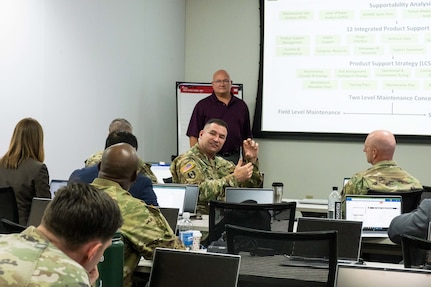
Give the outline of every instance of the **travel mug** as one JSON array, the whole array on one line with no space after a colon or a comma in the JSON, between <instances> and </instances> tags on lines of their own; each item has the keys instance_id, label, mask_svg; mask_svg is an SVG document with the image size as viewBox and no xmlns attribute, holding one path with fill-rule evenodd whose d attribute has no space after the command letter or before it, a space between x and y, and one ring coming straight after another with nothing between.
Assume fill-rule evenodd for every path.
<instances>
[{"instance_id":1,"label":"travel mug","mask_svg":"<svg viewBox=\"0 0 431 287\"><path fill-rule=\"evenodd\" d=\"M283 194L283 186L284 186L282 182L273 182L272 185L274 193L273 194L273 202L276 203L280 203L282 202Z\"/></svg>"}]
</instances>

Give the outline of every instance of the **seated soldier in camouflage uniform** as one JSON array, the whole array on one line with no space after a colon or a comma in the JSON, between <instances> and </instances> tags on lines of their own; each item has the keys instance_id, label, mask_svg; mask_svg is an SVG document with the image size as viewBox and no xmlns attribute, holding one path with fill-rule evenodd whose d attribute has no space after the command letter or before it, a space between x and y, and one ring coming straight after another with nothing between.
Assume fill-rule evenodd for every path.
<instances>
[{"instance_id":1,"label":"seated soldier in camouflage uniform","mask_svg":"<svg viewBox=\"0 0 431 287\"><path fill-rule=\"evenodd\" d=\"M111 245L112 238L123 222L119 207L115 201L105 193L86 184L73 183L59 189L51 203L47 206L41 223L38 227L30 226L22 232L6 235L0 235L0 286L32 286L36 287L63 286L75 286L88 287L94 284L99 275L97 265L106 249Z\"/></svg>"},{"instance_id":2,"label":"seated soldier in camouflage uniform","mask_svg":"<svg viewBox=\"0 0 431 287\"><path fill-rule=\"evenodd\" d=\"M123 131L128 132L133 134L133 130L132 126L128 120L121 118L117 118L110 123L108 135L114 131ZM150 178L153 183L157 183L157 178L151 169L151 164L145 162L141 159L139 159L139 163L138 172ZM90 156L91 157L85 160L85 167L89 167L98 164L101 160L103 151L100 151Z\"/></svg>"},{"instance_id":3,"label":"seated soldier in camouflage uniform","mask_svg":"<svg viewBox=\"0 0 431 287\"><path fill-rule=\"evenodd\" d=\"M173 232L159 208L147 205L142 201L135 198L127 191L137 176L138 158L136 151L132 146L126 143L119 143L104 149L98 177L93 181L92 185L99 189L104 191L114 199L119 205L124 222L120 230L124 243L124 287L132 286L132 275L142 255L145 259L152 260L154 251L156 247L161 247L179 249L185 249L184 245L180 241Z\"/></svg>"},{"instance_id":4,"label":"seated soldier in camouflage uniform","mask_svg":"<svg viewBox=\"0 0 431 287\"><path fill-rule=\"evenodd\" d=\"M259 187L262 182L262 176L258 168L258 144L253 140L249 138L243 142L244 159L240 158L237 165L216 155L221 149L226 139L227 133L227 125L223 120L217 119L211 119L205 124L204 128L199 134L198 142L189 150L185 153L177 157L172 163L170 168L173 178L173 182L185 184L198 184L200 189L198 204L198 211L204 214L208 214L208 202L211 200L225 200L225 187Z\"/></svg>"},{"instance_id":5,"label":"seated soldier in camouflage uniform","mask_svg":"<svg viewBox=\"0 0 431 287\"><path fill-rule=\"evenodd\" d=\"M366 138L363 150L365 152L367 160L373 166L366 170L356 173L345 185L342 192L343 202L346 194L366 194L370 190L385 192L417 190L423 188L418 179L412 176L396 164L393 157L395 151L396 143L395 137L391 132L384 130L377 130L370 133Z\"/></svg>"}]
</instances>

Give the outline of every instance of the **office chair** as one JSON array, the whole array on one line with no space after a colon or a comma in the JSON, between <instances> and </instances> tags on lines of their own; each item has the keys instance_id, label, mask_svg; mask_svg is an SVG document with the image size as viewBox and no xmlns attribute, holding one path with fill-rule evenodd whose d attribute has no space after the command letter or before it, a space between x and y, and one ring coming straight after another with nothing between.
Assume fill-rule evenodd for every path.
<instances>
[{"instance_id":1,"label":"office chair","mask_svg":"<svg viewBox=\"0 0 431 287\"><path fill-rule=\"evenodd\" d=\"M421 200L421 196L423 191L422 189L416 190L397 191L391 192L385 192L373 190L369 189L367 193L367 194L372 195L400 195L402 198L402 213L407 213L412 211L416 209L419 204Z\"/></svg>"},{"instance_id":2,"label":"office chair","mask_svg":"<svg viewBox=\"0 0 431 287\"><path fill-rule=\"evenodd\" d=\"M220 240L224 241L223 236L225 232L225 225L228 224L263 230L274 231L289 232L293 231L293 227L296 209L296 202L289 202L270 204L244 203L230 203L222 201L209 201L209 225L208 244Z\"/></svg>"},{"instance_id":3,"label":"office chair","mask_svg":"<svg viewBox=\"0 0 431 287\"><path fill-rule=\"evenodd\" d=\"M6 231L5 232L6 234L15 233L19 233L25 230L26 228L27 227L18 223L17 223L5 218L1 218L0 220L3 227Z\"/></svg>"},{"instance_id":4,"label":"office chair","mask_svg":"<svg viewBox=\"0 0 431 287\"><path fill-rule=\"evenodd\" d=\"M241 264L239 282L238 286L258 287L275 286L334 286L338 256L337 251L337 231L333 230L329 231L303 232L276 232L260 230L236 226L227 224L226 227L227 250L229 254L237 254L241 255ZM326 263L326 268L316 268L306 265L308 261L304 261L305 265L298 267L287 266L284 263L289 255L292 255L293 250L299 243L303 246L309 246L317 244L320 246L320 253L325 255ZM266 245L260 245L263 241Z\"/></svg>"},{"instance_id":5,"label":"office chair","mask_svg":"<svg viewBox=\"0 0 431 287\"><path fill-rule=\"evenodd\" d=\"M411 235L405 234L400 235L401 239L403 259L405 268L412 268L431 269L431 241L419 238Z\"/></svg>"},{"instance_id":6,"label":"office chair","mask_svg":"<svg viewBox=\"0 0 431 287\"><path fill-rule=\"evenodd\" d=\"M427 186L423 185L423 193L422 191L420 202L422 202L422 200L429 198L431 198L431 186Z\"/></svg>"},{"instance_id":7,"label":"office chair","mask_svg":"<svg viewBox=\"0 0 431 287\"><path fill-rule=\"evenodd\" d=\"M6 219L16 223L19 221L18 210L18 209L14 192L12 187L1 187L0 190L0 219ZM11 232L2 224L0 224L0 233L2 234L6 234Z\"/></svg>"}]
</instances>

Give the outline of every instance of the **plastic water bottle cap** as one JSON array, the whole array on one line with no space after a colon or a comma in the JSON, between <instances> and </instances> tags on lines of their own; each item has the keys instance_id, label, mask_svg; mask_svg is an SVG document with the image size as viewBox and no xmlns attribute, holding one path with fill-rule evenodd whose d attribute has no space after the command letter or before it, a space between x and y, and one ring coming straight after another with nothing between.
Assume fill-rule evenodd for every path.
<instances>
[{"instance_id":1,"label":"plastic water bottle cap","mask_svg":"<svg viewBox=\"0 0 431 287\"><path fill-rule=\"evenodd\" d=\"M183 212L182 216L184 220L185 219L190 219L190 213L188 212Z\"/></svg>"}]
</instances>

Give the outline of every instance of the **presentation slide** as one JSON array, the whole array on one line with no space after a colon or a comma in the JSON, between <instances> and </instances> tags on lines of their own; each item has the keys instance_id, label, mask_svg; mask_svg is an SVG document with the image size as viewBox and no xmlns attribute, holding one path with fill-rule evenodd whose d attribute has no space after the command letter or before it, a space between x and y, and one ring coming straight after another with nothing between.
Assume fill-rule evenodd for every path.
<instances>
[{"instance_id":1,"label":"presentation slide","mask_svg":"<svg viewBox=\"0 0 431 287\"><path fill-rule=\"evenodd\" d=\"M319 1L295 0L262 0L264 25L261 127L262 132L302 133L367 134L374 129L387 129L398 135L431 136L431 1L362 1L331 0Z\"/></svg>"}]
</instances>

